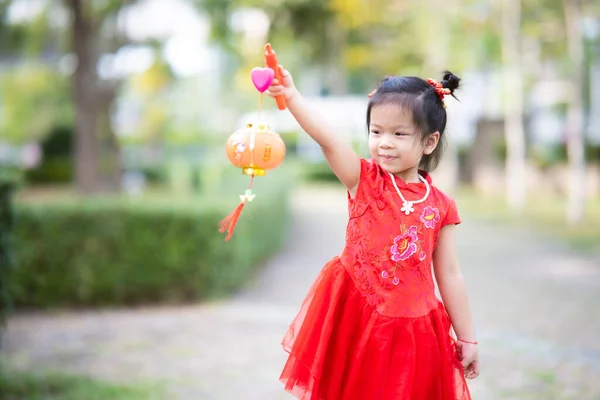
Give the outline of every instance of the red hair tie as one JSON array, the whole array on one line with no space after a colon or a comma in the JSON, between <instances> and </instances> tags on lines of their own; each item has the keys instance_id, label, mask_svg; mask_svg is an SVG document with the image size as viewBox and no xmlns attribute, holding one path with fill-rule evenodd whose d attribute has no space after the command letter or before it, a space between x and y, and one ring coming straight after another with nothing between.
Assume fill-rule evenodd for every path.
<instances>
[{"instance_id":1,"label":"red hair tie","mask_svg":"<svg viewBox=\"0 0 600 400\"><path fill-rule=\"evenodd\" d=\"M442 84L432 79L427 79L427 83L434 87L439 97L443 100L446 95L450 95L451 93L450 89L446 88L443 88Z\"/></svg>"}]
</instances>

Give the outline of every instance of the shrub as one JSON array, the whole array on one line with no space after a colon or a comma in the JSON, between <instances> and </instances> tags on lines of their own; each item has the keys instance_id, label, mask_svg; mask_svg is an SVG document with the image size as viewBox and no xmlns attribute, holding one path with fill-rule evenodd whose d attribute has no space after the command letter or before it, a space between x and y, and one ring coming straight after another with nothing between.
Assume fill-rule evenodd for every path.
<instances>
[{"instance_id":1,"label":"shrub","mask_svg":"<svg viewBox=\"0 0 600 400\"><path fill-rule=\"evenodd\" d=\"M122 198L103 198L91 200L64 199L42 204L18 204L16 208L15 253L17 264L11 277L10 292L17 307L64 307L122 305L174 302L215 297L230 293L244 284L256 267L281 246L288 218L287 186L271 180L260 189L259 198L245 207L233 237L229 242L224 242L224 234L218 233L218 222L236 206L237 196L224 198L216 196L188 197L179 199L147 198L142 200Z\"/></svg>"},{"instance_id":2,"label":"shrub","mask_svg":"<svg viewBox=\"0 0 600 400\"><path fill-rule=\"evenodd\" d=\"M72 157L73 151L73 132L71 127L59 127L54 128L42 143L43 160L37 167L27 171L25 176L30 183L67 183L72 181L74 174L74 169Z\"/></svg>"},{"instance_id":3,"label":"shrub","mask_svg":"<svg viewBox=\"0 0 600 400\"><path fill-rule=\"evenodd\" d=\"M313 182L328 182L339 183L339 180L333 172L330 167L326 162L318 162L320 163L307 164L303 166L303 176L306 181Z\"/></svg>"},{"instance_id":4,"label":"shrub","mask_svg":"<svg viewBox=\"0 0 600 400\"><path fill-rule=\"evenodd\" d=\"M13 224L12 197L16 183L16 179L10 174L6 174L0 171L0 329L4 322L10 307L10 303L8 293L7 279L9 270L12 266L12 232Z\"/></svg>"},{"instance_id":5,"label":"shrub","mask_svg":"<svg viewBox=\"0 0 600 400\"><path fill-rule=\"evenodd\" d=\"M286 154L289 158L289 156L294 156L297 154L298 142L298 138L299 134L303 134L304 133L299 133L295 131L286 131L284 132L278 132L278 133L284 142L286 147Z\"/></svg>"},{"instance_id":6,"label":"shrub","mask_svg":"<svg viewBox=\"0 0 600 400\"><path fill-rule=\"evenodd\" d=\"M44 159L42 163L38 167L26 171L27 180L31 183L44 184L55 184L72 182L73 176L73 162L71 158L63 157L52 157Z\"/></svg>"}]
</instances>

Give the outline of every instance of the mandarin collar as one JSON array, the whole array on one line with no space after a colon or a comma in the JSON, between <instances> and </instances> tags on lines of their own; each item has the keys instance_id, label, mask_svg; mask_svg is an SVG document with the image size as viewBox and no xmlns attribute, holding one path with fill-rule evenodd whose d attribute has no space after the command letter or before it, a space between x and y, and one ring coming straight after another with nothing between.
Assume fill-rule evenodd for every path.
<instances>
[{"instance_id":1,"label":"mandarin collar","mask_svg":"<svg viewBox=\"0 0 600 400\"><path fill-rule=\"evenodd\" d=\"M425 188L425 184L421 181L417 182L407 183L401 178L393 175L397 185L401 189L408 189L417 190L420 188ZM431 175L426 171L419 169L417 174L421 175L431 186L432 182ZM390 175L386 173L386 175Z\"/></svg>"}]
</instances>

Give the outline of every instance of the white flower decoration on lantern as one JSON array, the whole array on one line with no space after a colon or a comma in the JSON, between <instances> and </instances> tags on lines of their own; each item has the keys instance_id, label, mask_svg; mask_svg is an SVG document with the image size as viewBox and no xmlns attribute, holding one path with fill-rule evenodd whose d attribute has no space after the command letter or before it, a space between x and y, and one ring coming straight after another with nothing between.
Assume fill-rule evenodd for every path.
<instances>
[{"instance_id":1,"label":"white flower decoration on lantern","mask_svg":"<svg viewBox=\"0 0 600 400\"><path fill-rule=\"evenodd\" d=\"M252 202L256 195L252 193L253 192L249 189L247 189L244 194L239 196L241 201L243 202L245 201Z\"/></svg>"}]
</instances>

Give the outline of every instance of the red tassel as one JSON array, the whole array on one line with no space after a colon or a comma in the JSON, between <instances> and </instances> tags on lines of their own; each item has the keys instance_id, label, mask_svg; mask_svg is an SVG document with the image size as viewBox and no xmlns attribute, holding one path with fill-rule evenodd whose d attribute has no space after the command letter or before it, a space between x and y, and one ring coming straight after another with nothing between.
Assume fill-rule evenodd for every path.
<instances>
[{"instance_id":1,"label":"red tassel","mask_svg":"<svg viewBox=\"0 0 600 400\"><path fill-rule=\"evenodd\" d=\"M219 226L219 231L222 233L226 231L228 233L225 239L227 242L232 237L234 230L244 206L247 201L251 201L254 197L251 190L254 180L254 175L252 175L249 186L244 195L240 195L241 203L234 209L235 210L222 220L220 221Z\"/></svg>"},{"instance_id":2,"label":"red tassel","mask_svg":"<svg viewBox=\"0 0 600 400\"><path fill-rule=\"evenodd\" d=\"M226 231L228 233L225 239L227 242L232 237L234 230L239 218L245 204L245 201L242 201L234 210L234 211L222 220L220 221L219 226L220 227L219 231L222 233Z\"/></svg>"}]
</instances>

